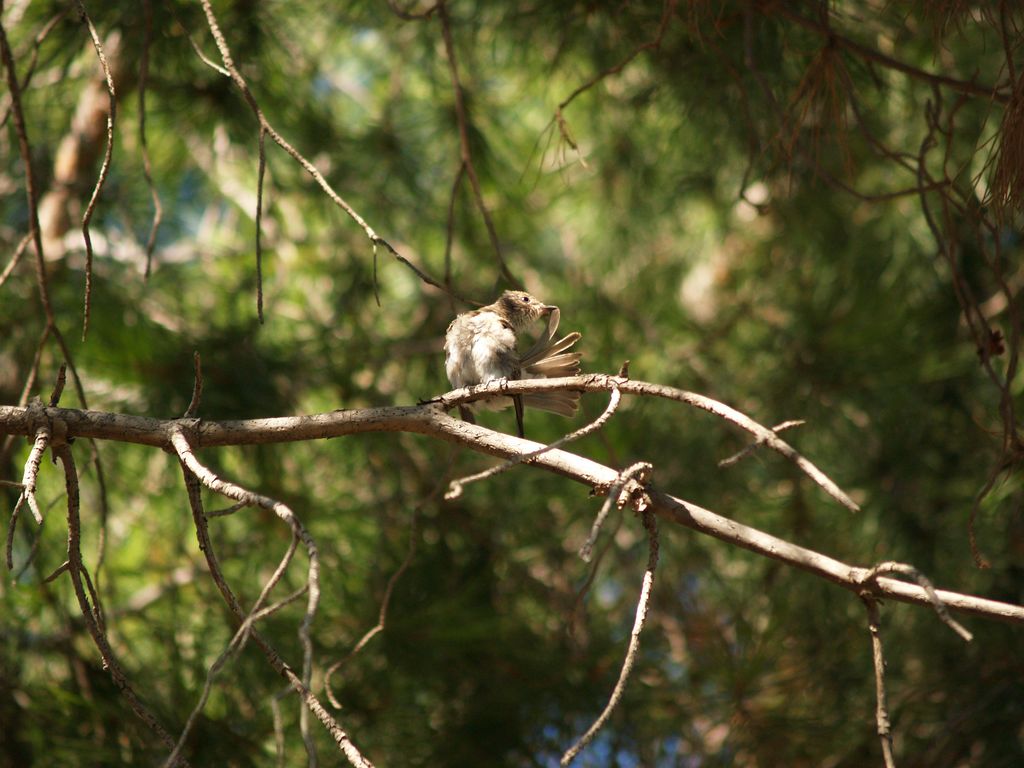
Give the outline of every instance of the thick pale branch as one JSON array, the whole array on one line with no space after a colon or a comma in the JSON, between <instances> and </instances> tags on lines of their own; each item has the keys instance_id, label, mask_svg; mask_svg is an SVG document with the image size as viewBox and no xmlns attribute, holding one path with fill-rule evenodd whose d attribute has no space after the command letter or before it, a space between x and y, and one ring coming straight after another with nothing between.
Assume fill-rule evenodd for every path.
<instances>
[{"instance_id":1,"label":"thick pale branch","mask_svg":"<svg viewBox=\"0 0 1024 768\"><path fill-rule=\"evenodd\" d=\"M41 409L47 419L61 422L67 436L114 440L170 449L171 433L186 424L195 449L219 446L301 441L370 432L409 432L427 435L506 459L544 447L540 444L497 432L447 416L437 402L423 405L336 411L322 414L239 421L163 420L146 417L59 408ZM852 566L717 514L653 488L646 489L656 512L662 517L711 536L812 573L860 594L865 590L877 596L930 607L932 603L923 587L883 576L868 582L871 569ZM615 469L563 450L553 449L538 456L529 463L607 493L621 474ZM937 589L935 593L949 609L1024 625L1024 607ZM0 405L0 434L33 435L40 410ZM507 389L539 391L560 380L541 382L511 382ZM627 393L639 387L658 388L654 385L606 377ZM569 379L581 389L598 389L599 375ZM460 396L464 400L480 393L461 390L442 397L453 405ZM770 429L759 427L774 437Z\"/></svg>"},{"instance_id":2,"label":"thick pale branch","mask_svg":"<svg viewBox=\"0 0 1024 768\"><path fill-rule=\"evenodd\" d=\"M850 510L856 511L860 508L829 478L812 463L802 456L772 430L725 404L700 394L658 384L596 373L574 377L539 379L524 381L497 381L481 386L456 390L441 397L438 401L447 409L460 404L498 393L531 393L555 390L606 391L617 388L624 394L658 397L684 403L716 415L732 423L757 437L760 442L793 462L832 497Z\"/></svg>"}]
</instances>

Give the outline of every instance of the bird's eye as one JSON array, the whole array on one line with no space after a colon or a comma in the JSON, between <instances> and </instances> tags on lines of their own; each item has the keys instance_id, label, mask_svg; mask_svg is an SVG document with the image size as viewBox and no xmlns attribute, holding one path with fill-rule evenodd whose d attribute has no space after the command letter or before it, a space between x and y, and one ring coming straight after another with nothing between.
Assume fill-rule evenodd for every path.
<instances>
[{"instance_id":1,"label":"bird's eye","mask_svg":"<svg viewBox=\"0 0 1024 768\"><path fill-rule=\"evenodd\" d=\"M530 297L525 295L521 297L521 300L525 303L529 303L530 301Z\"/></svg>"}]
</instances>

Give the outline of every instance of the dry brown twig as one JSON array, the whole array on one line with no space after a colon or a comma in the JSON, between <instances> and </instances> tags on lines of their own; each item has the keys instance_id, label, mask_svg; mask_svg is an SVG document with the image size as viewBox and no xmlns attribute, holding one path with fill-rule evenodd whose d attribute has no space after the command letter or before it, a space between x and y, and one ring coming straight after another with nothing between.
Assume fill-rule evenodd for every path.
<instances>
[{"instance_id":1,"label":"dry brown twig","mask_svg":"<svg viewBox=\"0 0 1024 768\"><path fill-rule=\"evenodd\" d=\"M461 300L461 296L453 293L450 288L435 280L401 254L386 240L377 234L361 215L334 190L313 163L291 145L273 126L264 115L249 87L234 63L229 47L220 27L209 0L201 0L208 27L220 54L223 66L216 64L203 54L193 40L193 46L203 62L212 68L231 79L239 90L256 119L259 127L259 168L265 168L264 140L267 135L307 172L338 208L348 215L364 232L370 242L375 258L378 246L384 248L398 261L413 271L421 281ZM257 220L262 216L262 170L258 192ZM262 257L261 242L257 236L257 263L261 264ZM259 314L262 323L262 304L260 299ZM262 297L262 284L258 288L258 296Z\"/></svg>"},{"instance_id":2,"label":"dry brown twig","mask_svg":"<svg viewBox=\"0 0 1024 768\"><path fill-rule=\"evenodd\" d=\"M616 522L604 544L598 551L596 557L591 553L589 560L584 560L590 565L586 578L574 597L573 604L569 611L567 620L568 632L571 637L575 637L580 620L580 615L584 600L591 588L596 577L601 563L614 542L615 536L623 523L625 516L620 510Z\"/></svg>"},{"instance_id":3,"label":"dry brown twig","mask_svg":"<svg viewBox=\"0 0 1024 768\"><path fill-rule=\"evenodd\" d=\"M144 177L149 189L154 211L145 249L146 256L144 279L148 280L151 273L152 263L158 229L162 221L163 213L162 203L153 178L146 131L146 112L145 97L148 80L149 56L152 34L152 11L151 0L143 0L143 21L144 31L139 69L138 92L138 130Z\"/></svg>"},{"instance_id":4,"label":"dry brown twig","mask_svg":"<svg viewBox=\"0 0 1024 768\"><path fill-rule=\"evenodd\" d=\"M13 116L25 177L25 186L29 215L29 228L35 250L35 261L37 284L41 303L50 328L56 329L56 322L49 294L38 215L37 203L38 199L26 124L21 102L21 91L16 72L13 57L2 21L0 18L0 56L4 64L11 102L10 109Z\"/></svg>"},{"instance_id":5,"label":"dry brown twig","mask_svg":"<svg viewBox=\"0 0 1024 768\"><path fill-rule=\"evenodd\" d=\"M36 429L33 445L25 464L21 484L6 483L10 485L20 486L21 492L11 515L6 542L6 561L8 570L13 570L13 542L20 508L26 502L38 526L43 526L43 518L36 496L37 480L43 455L52 442L52 428L45 416L41 402L37 398L31 406L38 425ZM54 388L51 393L48 403L51 408L58 404L66 382L66 364L61 364ZM38 542L38 538L29 557L30 563Z\"/></svg>"},{"instance_id":6,"label":"dry brown twig","mask_svg":"<svg viewBox=\"0 0 1024 768\"><path fill-rule=\"evenodd\" d=\"M215 678L228 662L238 655L247 641L256 622L271 615L300 597L307 591L304 587L270 606L260 607L258 601L244 621L240 625L225 649L209 668L200 697L189 716L173 749L164 762L164 768L172 768L178 761L186 740L199 716L204 708L211 692Z\"/></svg>"},{"instance_id":7,"label":"dry brown twig","mask_svg":"<svg viewBox=\"0 0 1024 768\"><path fill-rule=\"evenodd\" d=\"M879 575L898 575L911 579L923 589L940 620L965 641L970 643L973 639L973 634L952 618L946 606L935 590L930 580L910 564L887 561L876 565L864 576L865 583L876 580Z\"/></svg>"},{"instance_id":8,"label":"dry brown twig","mask_svg":"<svg viewBox=\"0 0 1024 768\"><path fill-rule=\"evenodd\" d=\"M423 504L420 504L414 512L410 523L409 540L405 556L399 566L390 576L381 599L377 621L375 625L365 632L349 652L342 658L330 665L324 674L324 688L327 698L336 709L342 709L342 704L336 697L331 686L331 679L334 674L361 652L366 645L378 634L385 630L390 602L395 586L409 568L416 554L418 530L418 513ZM433 497L436 492L427 497Z\"/></svg>"},{"instance_id":9,"label":"dry brown twig","mask_svg":"<svg viewBox=\"0 0 1024 768\"><path fill-rule=\"evenodd\" d=\"M450 73L455 102L455 110L459 133L460 159L460 170L456 177L456 184L463 175L469 179L475 202L484 222L501 275L512 287L522 288L522 284L511 272L504 258L494 222L484 199L481 185L473 160L469 139L469 117L465 106L464 91L460 78L451 27L451 19L448 12L446 0L439 0L436 5L437 14L441 27Z\"/></svg>"},{"instance_id":10,"label":"dry brown twig","mask_svg":"<svg viewBox=\"0 0 1024 768\"><path fill-rule=\"evenodd\" d=\"M271 511L288 524L292 532L292 539L289 548L273 574L264 587L254 609L254 613L282 576L290 563L300 540L305 547L309 562L305 590L308 594L306 610L299 628L299 639L303 650L302 683L308 690L311 681L313 660L311 629L319 602L320 593L318 548L311 536L291 509L281 502L243 488L233 483L224 480L198 461L182 426L171 431L170 442L183 465L206 486L215 492L236 500ZM308 709L304 706L300 712L300 728L311 760L315 762L315 749L308 727Z\"/></svg>"},{"instance_id":11,"label":"dry brown twig","mask_svg":"<svg viewBox=\"0 0 1024 768\"><path fill-rule=\"evenodd\" d=\"M1004 103L1010 100L1010 96L994 86L979 84L973 80L969 81L920 69L854 40L837 32L831 25L809 19L780 4L772 4L764 7L767 14L774 13L795 24L828 39L832 44L866 62L877 64L934 86L947 88L956 92Z\"/></svg>"},{"instance_id":12,"label":"dry brown twig","mask_svg":"<svg viewBox=\"0 0 1024 768\"><path fill-rule=\"evenodd\" d=\"M53 452L62 465L65 474L68 515L68 557L67 566L57 570L66 570L70 575L76 597L87 628L102 658L104 668L108 670L122 695L139 718L171 749L174 745L173 738L135 692L111 647L105 633L99 601L81 558L80 543L79 502L78 477L70 445L62 440L53 444ZM175 764L188 765L187 761L180 759Z\"/></svg>"},{"instance_id":13,"label":"dry brown twig","mask_svg":"<svg viewBox=\"0 0 1024 768\"><path fill-rule=\"evenodd\" d=\"M29 56L29 62L24 75L20 83L19 90L23 91L29 87L38 62L39 50L43 42L49 34L71 11L68 7L57 12L41 27L39 32L34 36ZM2 117L0 117L0 129L5 126L12 113L13 99L10 91L2 98L5 103ZM26 57L23 52L16 57L19 61Z\"/></svg>"},{"instance_id":14,"label":"dry brown twig","mask_svg":"<svg viewBox=\"0 0 1024 768\"><path fill-rule=\"evenodd\" d=\"M763 444L763 440L760 438L749 444L738 452L729 457L718 462L719 468L726 468L736 464ZM776 434L782 431L805 424L805 420L788 420L777 425L771 428L771 431Z\"/></svg>"},{"instance_id":15,"label":"dry brown twig","mask_svg":"<svg viewBox=\"0 0 1024 768\"><path fill-rule=\"evenodd\" d=\"M885 681L885 665L881 635L881 622L876 595L866 588L860 595L868 611L869 630L872 642L872 653L876 692L876 725L886 768L895 768L891 723L888 708ZM912 566L902 563L887 561L876 565L862 576L864 583L867 587L882 574L899 575L912 579L925 591L939 618L967 643L974 638L969 631L951 617L947 608L935 591L929 579Z\"/></svg>"},{"instance_id":16,"label":"dry brown twig","mask_svg":"<svg viewBox=\"0 0 1024 768\"><path fill-rule=\"evenodd\" d=\"M335 742L354 768L373 768L372 763L362 755L347 733L323 706L309 688L257 629L251 628L249 635L252 640L262 651L270 664L289 684L300 697L305 705L327 729ZM182 461L181 466L201 552L205 557L211 577L231 611L239 622L245 622L248 616L224 577L212 542L209 536L201 494L201 481Z\"/></svg>"},{"instance_id":17,"label":"dry brown twig","mask_svg":"<svg viewBox=\"0 0 1024 768\"><path fill-rule=\"evenodd\" d=\"M417 552L417 542L419 534L419 520L420 512L439 495L445 484L445 480L454 462L455 454L454 449L450 454L445 468L440 474L438 481L432 490L414 506L409 526L409 539L405 555L399 566L391 575L387 583L381 600L376 624L365 632L349 653L329 666L324 676L324 686L326 695L333 706L339 709L343 706L334 694L331 685L331 677L342 667L359 654L374 637L385 630L391 598L395 587L410 566Z\"/></svg>"},{"instance_id":18,"label":"dry brown twig","mask_svg":"<svg viewBox=\"0 0 1024 768\"><path fill-rule=\"evenodd\" d=\"M26 233L15 249L7 265L0 274L0 288L4 285L16 268L26 250L28 245L31 240L31 233Z\"/></svg>"},{"instance_id":19,"label":"dry brown twig","mask_svg":"<svg viewBox=\"0 0 1024 768\"><path fill-rule=\"evenodd\" d=\"M619 73L644 51L655 51L660 49L664 36L675 10L677 0L665 0L662 7L662 13L655 37L651 40L641 44L618 63L599 73L573 90L556 108L555 115L548 124L549 129L553 125L557 128L563 140L579 155L581 162L585 165L577 143L572 135L564 116L564 110L579 96L605 79Z\"/></svg>"},{"instance_id":20,"label":"dry brown twig","mask_svg":"<svg viewBox=\"0 0 1024 768\"><path fill-rule=\"evenodd\" d=\"M611 714L621 699L638 654L640 635L643 629L648 612L655 571L658 560L659 546L656 518L645 500L638 499L634 507L642 518L644 526L648 534L648 560L641 590L636 609L635 618L623 664L616 684L605 707L598 717L588 729L563 755L560 761L561 766L568 766L589 743L610 718Z\"/></svg>"},{"instance_id":21,"label":"dry brown twig","mask_svg":"<svg viewBox=\"0 0 1024 768\"><path fill-rule=\"evenodd\" d=\"M81 0L75 0L81 19L86 25L104 75L109 97L109 109L106 123L107 139L100 171L89 201L82 218L82 230L86 248L85 283L85 292L82 340L86 338L89 325L91 302L93 255L93 247L89 226L101 191L109 172L114 142L114 127L116 116L116 93L110 69L96 29Z\"/></svg>"},{"instance_id":22,"label":"dry brown twig","mask_svg":"<svg viewBox=\"0 0 1024 768\"><path fill-rule=\"evenodd\" d=\"M194 379L192 395L189 403L183 415L184 420L193 418L197 415L202 396L203 384L201 362L201 358L198 351L194 351L193 355L194 373Z\"/></svg>"},{"instance_id":23,"label":"dry brown twig","mask_svg":"<svg viewBox=\"0 0 1024 768\"><path fill-rule=\"evenodd\" d=\"M620 472L616 479L608 489L605 501L595 518L588 537L579 550L579 557L588 564L591 560L593 547L596 541L602 526L613 505L620 510L624 507L635 490L640 489L649 479L654 466L647 462L636 462ZM632 487L626 487L632 483Z\"/></svg>"},{"instance_id":24,"label":"dry brown twig","mask_svg":"<svg viewBox=\"0 0 1024 768\"><path fill-rule=\"evenodd\" d=\"M867 594L861 596L868 613L869 630L872 643L872 655L876 694L876 729L880 740L885 768L895 768L891 724L888 709L885 680L885 664L881 634L881 623L877 601L873 595Z\"/></svg>"}]
</instances>

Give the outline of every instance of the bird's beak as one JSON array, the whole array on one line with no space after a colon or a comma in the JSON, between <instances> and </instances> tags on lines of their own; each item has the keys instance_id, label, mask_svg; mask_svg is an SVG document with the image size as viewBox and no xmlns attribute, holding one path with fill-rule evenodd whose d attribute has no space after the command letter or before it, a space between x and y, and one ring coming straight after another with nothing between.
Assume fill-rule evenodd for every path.
<instances>
[{"instance_id":1,"label":"bird's beak","mask_svg":"<svg viewBox=\"0 0 1024 768\"><path fill-rule=\"evenodd\" d=\"M541 315L547 315L551 313L551 312L557 309L557 307L553 305L543 305L541 309Z\"/></svg>"}]
</instances>

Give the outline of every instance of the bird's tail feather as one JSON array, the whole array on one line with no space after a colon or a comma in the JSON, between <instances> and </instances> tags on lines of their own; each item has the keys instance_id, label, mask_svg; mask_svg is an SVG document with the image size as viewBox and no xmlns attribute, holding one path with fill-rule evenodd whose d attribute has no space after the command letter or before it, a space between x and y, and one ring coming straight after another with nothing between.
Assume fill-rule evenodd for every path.
<instances>
[{"instance_id":1,"label":"bird's tail feather","mask_svg":"<svg viewBox=\"0 0 1024 768\"><path fill-rule=\"evenodd\" d=\"M557 315L549 324L547 332L521 359L521 378L551 378L575 376L580 373L581 353L568 351L582 338L580 332L573 332L556 341L553 340L558 320ZM523 400L526 406L543 410L570 417L576 414L580 397L580 392L565 391L525 394Z\"/></svg>"},{"instance_id":2,"label":"bird's tail feather","mask_svg":"<svg viewBox=\"0 0 1024 768\"><path fill-rule=\"evenodd\" d=\"M575 415L580 397L580 392L559 391L561 392L552 392L529 394L523 396L524 405L528 407L547 411L568 417Z\"/></svg>"}]
</instances>

